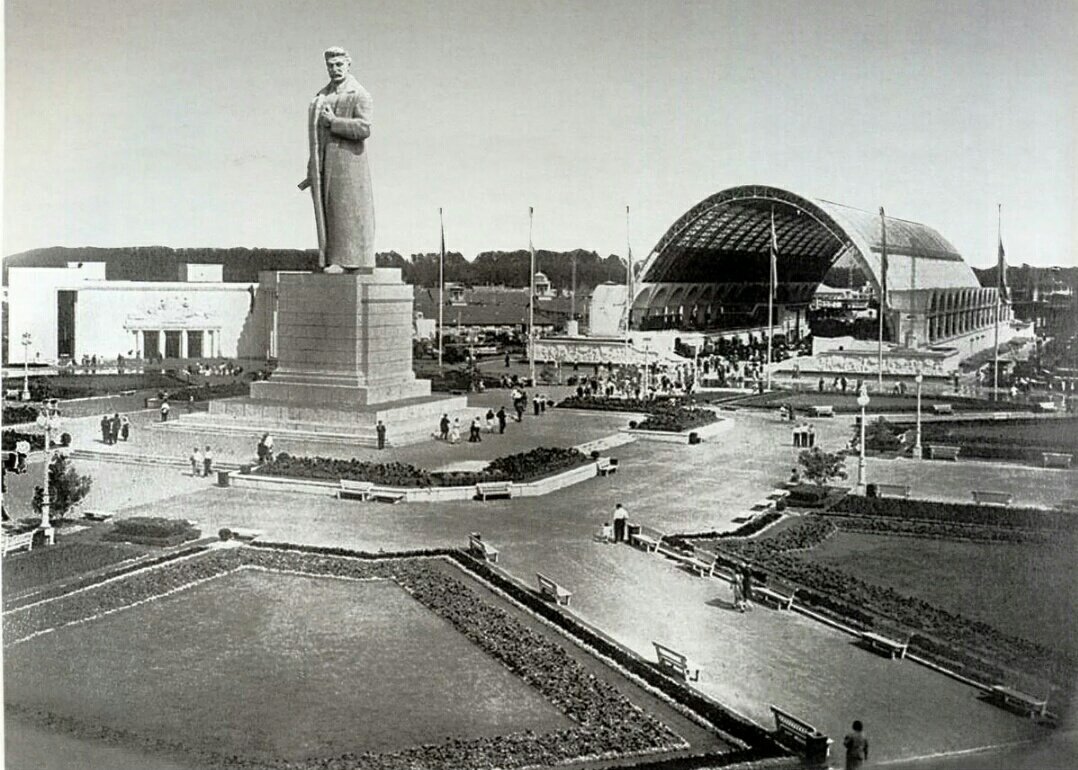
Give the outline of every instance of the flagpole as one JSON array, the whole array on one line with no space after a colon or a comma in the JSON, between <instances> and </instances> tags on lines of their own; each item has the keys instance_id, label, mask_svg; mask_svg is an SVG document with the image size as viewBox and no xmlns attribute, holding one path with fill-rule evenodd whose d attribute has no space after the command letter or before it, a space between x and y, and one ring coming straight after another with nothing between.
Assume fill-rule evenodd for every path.
<instances>
[{"instance_id":1,"label":"flagpole","mask_svg":"<svg viewBox=\"0 0 1078 770\"><path fill-rule=\"evenodd\" d=\"M881 221L882 242L881 263L881 281L878 312L879 318L878 359L878 392L883 393L883 349L884 327L884 309L886 300L887 284L887 237L884 206L879 209Z\"/></svg>"},{"instance_id":2,"label":"flagpole","mask_svg":"<svg viewBox=\"0 0 1078 770\"><path fill-rule=\"evenodd\" d=\"M438 312L438 360L439 372L443 367L443 324L444 302L444 277L445 243L443 212L441 207L439 209L440 231L441 238L440 243L439 277Z\"/></svg>"},{"instance_id":3,"label":"flagpole","mask_svg":"<svg viewBox=\"0 0 1078 770\"><path fill-rule=\"evenodd\" d=\"M535 341L534 328L535 277L535 251L533 243L533 207L529 207L529 240L530 262L530 271L529 322L529 344L528 353L531 383L534 388L536 384L535 365L535 354L534 345Z\"/></svg>"},{"instance_id":4,"label":"flagpole","mask_svg":"<svg viewBox=\"0 0 1078 770\"><path fill-rule=\"evenodd\" d=\"M633 300L633 282L634 284L630 232L630 207L626 204L626 239L627 249L626 268L627 272L626 285L627 294L626 299L626 303L625 340L627 361L628 363L628 353L631 318L631 312Z\"/></svg>"},{"instance_id":5,"label":"flagpole","mask_svg":"<svg viewBox=\"0 0 1078 770\"><path fill-rule=\"evenodd\" d=\"M766 383L766 390L770 391L771 387L772 340L773 336L773 296L775 291L776 271L777 245L774 218L774 210L772 206L771 215L771 238L769 248L769 278L768 301L768 326L767 355L765 371Z\"/></svg>"},{"instance_id":6,"label":"flagpole","mask_svg":"<svg viewBox=\"0 0 1078 770\"><path fill-rule=\"evenodd\" d=\"M1001 204L997 204L998 209L997 230L997 288L994 331L993 382L993 400L998 400L999 347L999 338L1000 318L1002 307L1002 291L1005 281L1003 273L1004 265L1001 236Z\"/></svg>"}]
</instances>

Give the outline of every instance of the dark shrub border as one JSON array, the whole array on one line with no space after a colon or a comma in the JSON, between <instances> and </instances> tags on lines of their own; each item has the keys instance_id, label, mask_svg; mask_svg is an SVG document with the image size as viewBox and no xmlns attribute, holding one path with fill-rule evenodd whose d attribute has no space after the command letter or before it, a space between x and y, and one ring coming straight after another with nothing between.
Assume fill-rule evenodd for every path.
<instances>
[{"instance_id":1,"label":"dark shrub border","mask_svg":"<svg viewBox=\"0 0 1078 770\"><path fill-rule=\"evenodd\" d=\"M985 526L1070 531L1078 528L1078 518L1071 514L1034 508L1023 508L911 499L887 498L870 498L858 495L847 495L830 508L829 513L851 514L857 516L881 517L938 522L972 524Z\"/></svg>"},{"instance_id":2,"label":"dark shrub border","mask_svg":"<svg viewBox=\"0 0 1078 770\"><path fill-rule=\"evenodd\" d=\"M591 460L576 448L554 448L540 447L529 451L495 459L482 471L431 472L405 463L376 463L320 457L299 457L281 453L271 462L258 467L257 474L268 476L336 481L342 479L372 482L383 486L415 488L459 486L469 486L484 482L511 480L518 483L524 483L587 464Z\"/></svg>"},{"instance_id":3,"label":"dark shrub border","mask_svg":"<svg viewBox=\"0 0 1078 770\"><path fill-rule=\"evenodd\" d=\"M299 570L319 574L376 574L398 580L416 598L454 624L482 648L511 667L564 711L579 726L539 736L528 731L500 737L422 746L395 753L345 755L335 759L313 758L297 763L270 761L266 767L312 768L327 767L396 770L420 765L432 768L505 767L566 761L570 757L623 755L629 766L673 770L717 766L787 755L763 729L736 718L702 698L697 698L740 727L762 737L760 744L726 753L664 760L648 760L641 752L676 749L682 743L663 723L634 707L616 689L592 678L556 644L534 634L499 609L479 601L473 591L457 591L455 579L419 564L377 565L409 556L447 556L480 575L489 570L458 551L434 550L371 554L336 548L295 547L283 544L260 544L255 547L214 552L205 557L174 566L171 572L144 573L103 587L91 596L60 597L46 612L4 618L10 639L40 627L127 604L245 565ZM50 726L94 738L156 750L179 751L214 766L251 767L251 760L241 756L224 757L147 737L111 730L9 703L15 713ZM688 690L560 615L523 588L496 575L493 581L559 626L592 638L596 647L607 646L631 664L644 679L656 680L661 689ZM339 556L364 558L369 564L341 561ZM310 556L330 557L333 561L310 560Z\"/></svg>"},{"instance_id":4,"label":"dark shrub border","mask_svg":"<svg viewBox=\"0 0 1078 770\"><path fill-rule=\"evenodd\" d=\"M16 430L4 430L0 436L0 448L9 451L14 451L18 442L24 440L28 441L32 451L38 451L44 449L45 445L45 437L43 433L28 433Z\"/></svg>"}]
</instances>

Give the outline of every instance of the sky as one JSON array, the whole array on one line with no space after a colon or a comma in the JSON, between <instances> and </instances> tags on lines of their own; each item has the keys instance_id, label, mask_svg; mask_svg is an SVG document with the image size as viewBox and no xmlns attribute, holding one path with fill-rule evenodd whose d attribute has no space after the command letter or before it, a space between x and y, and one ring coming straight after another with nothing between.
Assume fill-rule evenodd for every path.
<instances>
[{"instance_id":1,"label":"sky","mask_svg":"<svg viewBox=\"0 0 1078 770\"><path fill-rule=\"evenodd\" d=\"M373 131L367 147L373 174L378 251L429 252L439 248L438 207L444 207L447 247L470 258L482 250L527 248L531 205L536 248L625 254L627 239L642 259L683 211L715 192L739 184L764 184L928 224L948 238L974 267L994 263L998 204L1002 204L1002 235L1010 264L1072 265L1078 262L1078 130L1078 2L1003 1L896 2L698 2L622 0L386 0L6 0L5 11L3 254L48 246L126 246L316 248L311 199L295 187L307 172L306 104L327 80L321 51L338 44L352 52L353 72L374 98Z\"/></svg>"}]
</instances>

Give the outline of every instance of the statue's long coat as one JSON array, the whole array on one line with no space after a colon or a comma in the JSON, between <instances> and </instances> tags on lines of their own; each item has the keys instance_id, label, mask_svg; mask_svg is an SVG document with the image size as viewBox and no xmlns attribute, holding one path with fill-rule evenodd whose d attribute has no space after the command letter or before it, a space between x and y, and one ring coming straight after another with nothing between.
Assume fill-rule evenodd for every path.
<instances>
[{"instance_id":1,"label":"statue's long coat","mask_svg":"<svg viewBox=\"0 0 1078 770\"><path fill-rule=\"evenodd\" d=\"M364 142L370 135L372 98L353 76L348 75L339 88L331 83L318 92L310 106L308 120L310 148L308 178L313 196L322 265L337 265L348 268L375 267L374 246L375 222L371 178ZM328 127L318 125L318 117L324 104L329 104L336 116Z\"/></svg>"}]
</instances>

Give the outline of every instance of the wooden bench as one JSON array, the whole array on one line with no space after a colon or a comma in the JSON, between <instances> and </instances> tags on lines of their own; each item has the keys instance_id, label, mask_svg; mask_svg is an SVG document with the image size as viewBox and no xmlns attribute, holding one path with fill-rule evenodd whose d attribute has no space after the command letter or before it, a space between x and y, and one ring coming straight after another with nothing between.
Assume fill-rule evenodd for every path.
<instances>
[{"instance_id":1,"label":"wooden bench","mask_svg":"<svg viewBox=\"0 0 1078 770\"><path fill-rule=\"evenodd\" d=\"M105 522L112 518L115 514L111 511L93 510L87 510L83 512L83 518L90 521L97 522Z\"/></svg>"},{"instance_id":2,"label":"wooden bench","mask_svg":"<svg viewBox=\"0 0 1078 770\"><path fill-rule=\"evenodd\" d=\"M692 669L686 656L671 649L657 642L653 642L656 651L658 666L664 671L672 674L683 681L699 681L699 669Z\"/></svg>"},{"instance_id":3,"label":"wooden bench","mask_svg":"<svg viewBox=\"0 0 1078 770\"><path fill-rule=\"evenodd\" d=\"M1052 401L1046 401L1044 402L1037 402L1035 405L1035 411L1049 413L1054 413L1058 411L1058 405Z\"/></svg>"},{"instance_id":4,"label":"wooden bench","mask_svg":"<svg viewBox=\"0 0 1078 770\"><path fill-rule=\"evenodd\" d=\"M877 652L892 659L901 659L905 657L908 647L908 642L900 642L894 639L872 632L865 631L861 633L860 641L862 645L875 652Z\"/></svg>"},{"instance_id":5,"label":"wooden bench","mask_svg":"<svg viewBox=\"0 0 1078 770\"><path fill-rule=\"evenodd\" d=\"M768 604L780 610L791 610L794 601L797 589L787 584L780 582L773 582L766 585L753 585L752 589L753 597L745 597L750 601L754 599L764 604Z\"/></svg>"},{"instance_id":6,"label":"wooden bench","mask_svg":"<svg viewBox=\"0 0 1078 770\"><path fill-rule=\"evenodd\" d=\"M831 740L812 725L772 705L770 707L775 719L776 731L780 739L785 739L795 745L805 754L811 757L814 763L825 765L830 748Z\"/></svg>"},{"instance_id":7,"label":"wooden bench","mask_svg":"<svg viewBox=\"0 0 1078 770\"><path fill-rule=\"evenodd\" d=\"M572 593L549 578L538 572L536 574L539 587L539 593L545 598L549 598L559 605L569 606Z\"/></svg>"},{"instance_id":8,"label":"wooden bench","mask_svg":"<svg viewBox=\"0 0 1078 770\"><path fill-rule=\"evenodd\" d=\"M1031 718L1044 717L1047 712L1048 697L1040 698L1007 686L994 684L989 693L989 699L1002 707L1014 710Z\"/></svg>"},{"instance_id":9,"label":"wooden bench","mask_svg":"<svg viewBox=\"0 0 1078 770\"><path fill-rule=\"evenodd\" d=\"M687 563L690 568L696 573L702 577L712 577L716 568L718 559L717 554L712 554L695 547L694 547L692 556Z\"/></svg>"},{"instance_id":10,"label":"wooden bench","mask_svg":"<svg viewBox=\"0 0 1078 770\"><path fill-rule=\"evenodd\" d=\"M230 528L232 538L237 540L246 541L252 541L262 536L263 532L260 530L249 528Z\"/></svg>"},{"instance_id":11,"label":"wooden bench","mask_svg":"<svg viewBox=\"0 0 1078 770\"><path fill-rule=\"evenodd\" d=\"M339 487L336 493L337 499L353 498L357 498L363 501L369 500L373 487L373 482L365 481L356 481L344 479L339 479Z\"/></svg>"},{"instance_id":12,"label":"wooden bench","mask_svg":"<svg viewBox=\"0 0 1078 770\"><path fill-rule=\"evenodd\" d=\"M501 497L512 498L512 481L498 481L496 482L481 482L476 485L477 491L477 495L481 500L485 501L490 497Z\"/></svg>"},{"instance_id":13,"label":"wooden bench","mask_svg":"<svg viewBox=\"0 0 1078 770\"><path fill-rule=\"evenodd\" d=\"M600 458L597 462L597 472L599 476L606 476L617 472L618 468L618 462L617 458Z\"/></svg>"},{"instance_id":14,"label":"wooden bench","mask_svg":"<svg viewBox=\"0 0 1078 770\"><path fill-rule=\"evenodd\" d=\"M981 504L1009 505L1012 499L1011 493L998 491L973 490L971 493L973 498L976 503Z\"/></svg>"},{"instance_id":15,"label":"wooden bench","mask_svg":"<svg viewBox=\"0 0 1078 770\"><path fill-rule=\"evenodd\" d=\"M396 504L406 499L406 492L400 490L381 487L373 487L370 491L370 498L382 502Z\"/></svg>"},{"instance_id":16,"label":"wooden bench","mask_svg":"<svg viewBox=\"0 0 1078 770\"><path fill-rule=\"evenodd\" d=\"M931 444L928 446L930 459L951 460L956 461L960 451L960 447L952 445L941 445Z\"/></svg>"},{"instance_id":17,"label":"wooden bench","mask_svg":"<svg viewBox=\"0 0 1078 770\"><path fill-rule=\"evenodd\" d=\"M498 563L499 550L483 540L480 533L475 532L470 534L469 539L469 551L486 561L493 563Z\"/></svg>"},{"instance_id":18,"label":"wooden bench","mask_svg":"<svg viewBox=\"0 0 1078 770\"><path fill-rule=\"evenodd\" d=\"M815 417L834 417L834 409L833 405L814 405L810 407L811 416Z\"/></svg>"},{"instance_id":19,"label":"wooden bench","mask_svg":"<svg viewBox=\"0 0 1078 770\"><path fill-rule=\"evenodd\" d=\"M932 412L937 415L954 415L953 405L949 403L943 404L932 404Z\"/></svg>"},{"instance_id":20,"label":"wooden bench","mask_svg":"<svg viewBox=\"0 0 1078 770\"><path fill-rule=\"evenodd\" d=\"M657 530L647 527L642 526L639 531L630 536L630 543L637 544L643 546L646 551L653 552L657 552L665 535Z\"/></svg>"},{"instance_id":21,"label":"wooden bench","mask_svg":"<svg viewBox=\"0 0 1078 770\"><path fill-rule=\"evenodd\" d=\"M35 532L32 531L13 535L5 535L2 539L2 554L5 555L13 551L19 550L24 548L28 551L32 550Z\"/></svg>"},{"instance_id":22,"label":"wooden bench","mask_svg":"<svg viewBox=\"0 0 1078 770\"><path fill-rule=\"evenodd\" d=\"M910 488L908 485L894 484L877 484L876 486L878 497L898 497L908 499L910 495Z\"/></svg>"},{"instance_id":23,"label":"wooden bench","mask_svg":"<svg viewBox=\"0 0 1078 770\"><path fill-rule=\"evenodd\" d=\"M1073 455L1066 453L1042 452L1043 466L1047 468L1070 468L1073 460Z\"/></svg>"}]
</instances>

